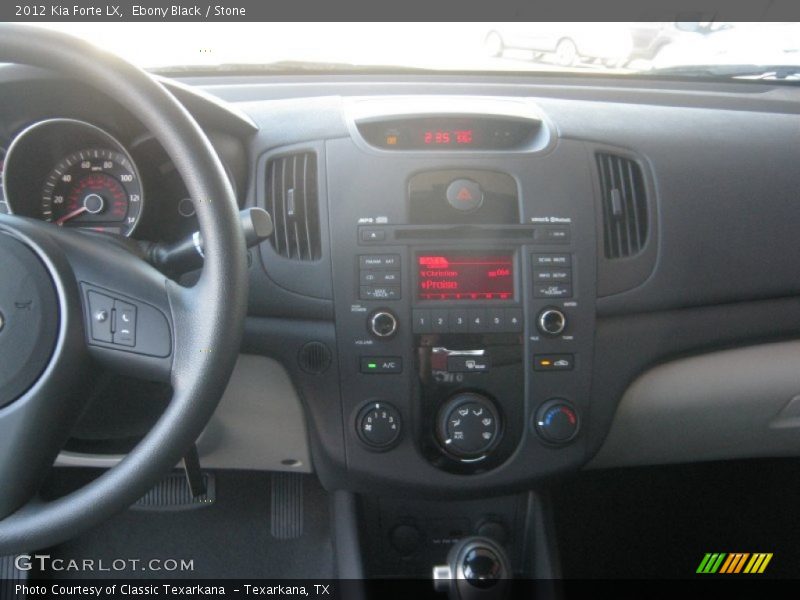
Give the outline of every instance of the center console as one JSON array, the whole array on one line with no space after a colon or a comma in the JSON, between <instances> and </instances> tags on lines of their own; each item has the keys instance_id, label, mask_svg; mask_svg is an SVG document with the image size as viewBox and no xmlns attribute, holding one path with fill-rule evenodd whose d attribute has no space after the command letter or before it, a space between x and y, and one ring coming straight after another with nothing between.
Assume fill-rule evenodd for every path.
<instances>
[{"instance_id":1,"label":"center console","mask_svg":"<svg viewBox=\"0 0 800 600\"><path fill-rule=\"evenodd\" d=\"M352 137L328 141L326 148L333 285L347 468L353 484L373 487L415 485L418 490L510 488L582 464L586 451L582 433L590 424L589 384L591 372L596 289L596 233L590 152L578 141L556 140L544 117L517 107L502 119L494 112L491 119L451 106L440 121L430 111L416 119L407 105L401 120L395 114L352 117ZM516 118L523 133L503 137ZM463 141L474 139L478 131L483 144L475 149Z\"/></svg>"}]
</instances>

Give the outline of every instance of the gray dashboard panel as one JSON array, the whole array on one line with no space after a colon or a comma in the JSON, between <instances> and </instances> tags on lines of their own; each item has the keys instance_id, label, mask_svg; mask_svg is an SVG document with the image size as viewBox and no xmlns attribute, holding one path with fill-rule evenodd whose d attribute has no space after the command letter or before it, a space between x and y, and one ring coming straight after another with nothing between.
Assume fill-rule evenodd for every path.
<instances>
[{"instance_id":1,"label":"gray dashboard panel","mask_svg":"<svg viewBox=\"0 0 800 600\"><path fill-rule=\"evenodd\" d=\"M589 464L589 468L595 468L773 456L797 456L800 451L800 342L792 341L715 352L666 363L644 373L627 390L619 404L611 430L599 452Z\"/></svg>"},{"instance_id":2,"label":"gray dashboard panel","mask_svg":"<svg viewBox=\"0 0 800 600\"><path fill-rule=\"evenodd\" d=\"M219 468L311 472L312 468L305 417L301 401L283 366L275 360L261 356L242 354L239 358L230 381L216 412L198 441L198 450L203 468ZM74 452L62 452L56 462L56 466L79 466L110 467L121 460L121 456L79 454Z\"/></svg>"}]
</instances>

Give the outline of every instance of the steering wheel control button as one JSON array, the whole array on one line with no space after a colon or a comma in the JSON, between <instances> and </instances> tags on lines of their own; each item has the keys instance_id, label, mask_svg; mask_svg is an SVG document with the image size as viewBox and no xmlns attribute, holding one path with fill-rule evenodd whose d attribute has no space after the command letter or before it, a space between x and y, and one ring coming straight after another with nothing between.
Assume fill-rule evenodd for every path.
<instances>
[{"instance_id":1,"label":"steering wheel control button","mask_svg":"<svg viewBox=\"0 0 800 600\"><path fill-rule=\"evenodd\" d=\"M383 339L390 338L397 332L398 326L398 321L392 312L386 309L380 309L371 314L368 320L368 327L371 333L376 337Z\"/></svg>"},{"instance_id":2,"label":"steering wheel control button","mask_svg":"<svg viewBox=\"0 0 800 600\"><path fill-rule=\"evenodd\" d=\"M59 303L51 275L37 255L26 244L7 234L0 232L0 308L2 324L0 331L0 408L15 400L35 383L45 369L53 353L58 335Z\"/></svg>"},{"instance_id":3,"label":"steering wheel control button","mask_svg":"<svg viewBox=\"0 0 800 600\"><path fill-rule=\"evenodd\" d=\"M402 424L400 413L393 405L385 402L376 401L368 404L362 408L357 417L357 431L360 438L369 448L376 450L387 450L395 445L399 438Z\"/></svg>"},{"instance_id":4,"label":"steering wheel control button","mask_svg":"<svg viewBox=\"0 0 800 600\"><path fill-rule=\"evenodd\" d=\"M437 421L437 436L442 447L447 454L462 460L476 459L484 456L496 445L500 436L499 416L493 402L487 397L474 393L460 393L448 400L440 410Z\"/></svg>"},{"instance_id":5,"label":"steering wheel control button","mask_svg":"<svg viewBox=\"0 0 800 600\"><path fill-rule=\"evenodd\" d=\"M136 309L134 305L115 299L114 303L115 317L116 315L113 339L115 344L133 347L136 345L136 324L137 320Z\"/></svg>"},{"instance_id":6,"label":"steering wheel control button","mask_svg":"<svg viewBox=\"0 0 800 600\"><path fill-rule=\"evenodd\" d=\"M551 444L566 444L576 437L579 427L579 420L577 410L565 400L554 399L546 402L539 408L535 416L535 429L542 439Z\"/></svg>"},{"instance_id":7,"label":"steering wheel control button","mask_svg":"<svg viewBox=\"0 0 800 600\"><path fill-rule=\"evenodd\" d=\"M537 327L541 334L554 337L562 334L566 327L567 322L565 314L557 308L551 307L547 307L540 312L537 318Z\"/></svg>"},{"instance_id":8,"label":"steering wheel control button","mask_svg":"<svg viewBox=\"0 0 800 600\"><path fill-rule=\"evenodd\" d=\"M89 310L93 317L90 326L92 339L102 342L113 343L112 319L110 318L114 308L114 300L110 297L90 290L87 294L89 306Z\"/></svg>"},{"instance_id":9,"label":"steering wheel control button","mask_svg":"<svg viewBox=\"0 0 800 600\"><path fill-rule=\"evenodd\" d=\"M468 212L476 210L483 204L484 196L483 191L477 183L468 179L456 179L449 184L446 190L446 198L451 207L462 212Z\"/></svg>"},{"instance_id":10,"label":"steering wheel control button","mask_svg":"<svg viewBox=\"0 0 800 600\"><path fill-rule=\"evenodd\" d=\"M534 371L570 371L574 369L575 358L572 354L543 354L534 356Z\"/></svg>"},{"instance_id":11,"label":"steering wheel control button","mask_svg":"<svg viewBox=\"0 0 800 600\"><path fill-rule=\"evenodd\" d=\"M397 374L402 373L403 369L402 361L402 357L360 357L360 372L366 374Z\"/></svg>"}]
</instances>

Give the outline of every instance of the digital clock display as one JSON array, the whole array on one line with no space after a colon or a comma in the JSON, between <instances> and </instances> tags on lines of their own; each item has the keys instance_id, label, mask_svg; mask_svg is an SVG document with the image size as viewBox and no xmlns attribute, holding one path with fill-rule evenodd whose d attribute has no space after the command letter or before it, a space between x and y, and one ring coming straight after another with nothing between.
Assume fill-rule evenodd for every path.
<instances>
[{"instance_id":1,"label":"digital clock display","mask_svg":"<svg viewBox=\"0 0 800 600\"><path fill-rule=\"evenodd\" d=\"M425 130L422 135L424 145L444 145L448 146L455 145L471 145L474 141L474 129L462 129L448 130L437 129L433 130Z\"/></svg>"},{"instance_id":2,"label":"digital clock display","mask_svg":"<svg viewBox=\"0 0 800 600\"><path fill-rule=\"evenodd\" d=\"M512 300L514 296L513 256L509 253L441 253L421 254L417 256L417 296L419 300L476 300L480 301L493 300Z\"/></svg>"},{"instance_id":3,"label":"digital clock display","mask_svg":"<svg viewBox=\"0 0 800 600\"><path fill-rule=\"evenodd\" d=\"M424 150L428 151L489 150L506 150L521 149L527 147L535 137L541 125L539 120L481 115L464 115L462 116L442 116L398 117L381 120L358 122L357 126L364 139L373 146L387 150Z\"/></svg>"}]
</instances>

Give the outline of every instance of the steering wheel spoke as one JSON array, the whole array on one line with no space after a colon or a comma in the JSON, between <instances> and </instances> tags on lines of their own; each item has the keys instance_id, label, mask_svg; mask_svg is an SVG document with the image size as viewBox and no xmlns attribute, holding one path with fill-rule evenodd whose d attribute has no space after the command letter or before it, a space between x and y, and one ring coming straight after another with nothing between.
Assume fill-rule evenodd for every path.
<instances>
[{"instance_id":1,"label":"steering wheel spoke","mask_svg":"<svg viewBox=\"0 0 800 600\"><path fill-rule=\"evenodd\" d=\"M247 304L247 272L245 242L233 191L212 145L187 110L151 76L115 57L97 52L84 42L56 32L16 25L0 24L0 62L15 62L52 69L102 90L137 118L160 142L175 165L196 205L205 258L197 283L190 288L179 286L147 263L134 244L8 215L0 215L0 243L14 250L0 253L0 404L0 556L57 544L96 524L135 501L180 460L205 427L221 397L238 355ZM93 366L98 363L123 374L172 383L173 397L157 423L123 461L81 489L47 503L30 501L84 407Z\"/></svg>"},{"instance_id":2,"label":"steering wheel spoke","mask_svg":"<svg viewBox=\"0 0 800 600\"><path fill-rule=\"evenodd\" d=\"M129 376L156 381L169 382L173 357L173 331L172 306L169 289L178 287L138 255L138 247L126 239L68 229L58 229L52 233L70 263L79 287L86 344L90 354L99 365Z\"/></svg>"}]
</instances>

